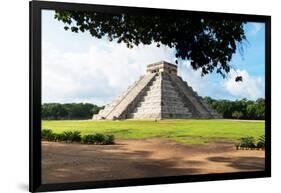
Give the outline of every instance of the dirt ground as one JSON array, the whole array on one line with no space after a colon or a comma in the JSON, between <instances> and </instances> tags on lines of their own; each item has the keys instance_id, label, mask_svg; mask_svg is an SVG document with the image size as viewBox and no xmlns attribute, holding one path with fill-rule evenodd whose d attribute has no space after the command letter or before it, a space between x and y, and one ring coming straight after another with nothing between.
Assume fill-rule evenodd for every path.
<instances>
[{"instance_id":1,"label":"dirt ground","mask_svg":"<svg viewBox=\"0 0 281 193\"><path fill-rule=\"evenodd\" d=\"M245 171L257 171L264 170L264 151L254 150L236 150L234 144L230 142L220 142L203 145L199 145L183 144L175 142L158 139L144 139L140 140L117 140L115 145L92 145L70 144L51 142L42 142L42 183L78 182L136 178L170 176L232 172Z\"/></svg>"}]
</instances>

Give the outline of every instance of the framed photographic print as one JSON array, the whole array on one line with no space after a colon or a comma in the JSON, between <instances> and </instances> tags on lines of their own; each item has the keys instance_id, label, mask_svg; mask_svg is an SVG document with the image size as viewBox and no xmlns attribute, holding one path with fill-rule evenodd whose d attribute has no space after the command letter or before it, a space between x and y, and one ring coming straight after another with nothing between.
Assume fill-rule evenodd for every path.
<instances>
[{"instance_id":1,"label":"framed photographic print","mask_svg":"<svg viewBox=\"0 0 281 193\"><path fill-rule=\"evenodd\" d=\"M30 1L30 192L144 185L217 180L270 177L271 173L271 67L271 31L270 16L147 8L66 3L39 1Z\"/></svg>"}]
</instances>

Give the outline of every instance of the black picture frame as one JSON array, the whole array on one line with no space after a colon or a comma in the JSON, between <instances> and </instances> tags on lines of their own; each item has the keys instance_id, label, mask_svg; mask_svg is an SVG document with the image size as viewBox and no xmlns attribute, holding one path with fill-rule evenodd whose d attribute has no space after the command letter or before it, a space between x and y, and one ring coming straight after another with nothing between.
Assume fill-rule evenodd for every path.
<instances>
[{"instance_id":1,"label":"black picture frame","mask_svg":"<svg viewBox=\"0 0 281 193\"><path fill-rule=\"evenodd\" d=\"M234 14L230 13L221 13L164 9L146 8L134 7L116 6L100 5L73 3L52 2L42 1L29 1L30 9L30 57L30 116L30 128L29 132L30 136L29 151L29 192L51 191L84 189L131 186L146 185L189 182L223 180L268 177L271 177L271 17L263 15ZM220 19L245 20L255 22L265 22L265 65L265 100L266 104L265 115L265 135L266 139L265 154L265 170L263 171L214 174L210 174L183 176L162 177L138 179L91 182L60 183L56 184L41 184L41 128L41 101L41 17L41 11L50 9L53 10L63 10L96 11L115 13L119 13L150 14L173 14L196 17L202 16L215 19Z\"/></svg>"}]
</instances>

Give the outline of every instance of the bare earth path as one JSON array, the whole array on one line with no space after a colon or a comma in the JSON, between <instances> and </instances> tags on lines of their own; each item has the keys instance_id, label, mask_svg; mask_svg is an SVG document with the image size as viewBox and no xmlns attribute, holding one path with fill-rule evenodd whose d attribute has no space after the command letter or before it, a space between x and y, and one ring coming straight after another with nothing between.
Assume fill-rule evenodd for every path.
<instances>
[{"instance_id":1,"label":"bare earth path","mask_svg":"<svg viewBox=\"0 0 281 193\"><path fill-rule=\"evenodd\" d=\"M232 172L243 171L257 171L264 170L264 151L254 150L236 150L233 143L229 142L222 142L212 143L205 145L196 145L184 144L158 139L144 139L140 140L117 140L117 145L93 145L69 144L50 142L42 142L42 183L76 182L136 178L170 176L199 174Z\"/></svg>"}]
</instances>

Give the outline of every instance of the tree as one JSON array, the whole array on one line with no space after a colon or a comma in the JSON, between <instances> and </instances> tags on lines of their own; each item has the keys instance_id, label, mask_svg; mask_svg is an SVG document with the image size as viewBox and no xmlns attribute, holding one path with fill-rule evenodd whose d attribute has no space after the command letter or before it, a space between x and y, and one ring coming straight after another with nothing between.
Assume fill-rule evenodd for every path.
<instances>
[{"instance_id":1,"label":"tree","mask_svg":"<svg viewBox=\"0 0 281 193\"><path fill-rule=\"evenodd\" d=\"M103 109L103 107L99 107L96 105L88 103L68 103L64 104L56 103L46 103L42 105L42 119L56 119L54 120L61 119L88 119L92 118L93 114L94 114L98 113L100 109Z\"/></svg>"},{"instance_id":2,"label":"tree","mask_svg":"<svg viewBox=\"0 0 281 193\"><path fill-rule=\"evenodd\" d=\"M264 119L265 115L265 100L262 98L260 98L256 100L256 106L257 104L256 110L257 118L260 119Z\"/></svg>"},{"instance_id":3,"label":"tree","mask_svg":"<svg viewBox=\"0 0 281 193\"><path fill-rule=\"evenodd\" d=\"M256 115L257 111L256 104L251 104L247 106L247 113L248 117L254 117L256 120L257 116L257 113Z\"/></svg>"},{"instance_id":4,"label":"tree","mask_svg":"<svg viewBox=\"0 0 281 193\"><path fill-rule=\"evenodd\" d=\"M129 49L140 44L148 45L155 42L158 48L163 45L176 49L175 57L177 58L175 62L177 63L178 59L186 60L190 60L194 70L200 69L202 77L214 71L225 77L232 67L230 63L232 56L237 51L237 45L241 45L246 38L243 26L245 22L230 20L213 20L204 18L192 17L185 17L174 15L158 16L152 15L148 16L128 14L115 14L81 11L56 11L55 15L55 19L61 21L65 24L64 29L69 30L76 33L88 31L93 37L100 38L106 37L111 41L115 40L119 43L124 42ZM237 76L236 81L242 81L242 76Z\"/></svg>"},{"instance_id":5,"label":"tree","mask_svg":"<svg viewBox=\"0 0 281 193\"><path fill-rule=\"evenodd\" d=\"M94 114L98 114L101 109L104 109L104 107L105 106L99 107L95 105L94 105L92 109L91 110L91 114L93 115Z\"/></svg>"},{"instance_id":6,"label":"tree","mask_svg":"<svg viewBox=\"0 0 281 193\"><path fill-rule=\"evenodd\" d=\"M243 113L240 111L235 111L232 113L232 117L239 119L243 116Z\"/></svg>"},{"instance_id":7,"label":"tree","mask_svg":"<svg viewBox=\"0 0 281 193\"><path fill-rule=\"evenodd\" d=\"M244 99L232 101L228 100L219 100L213 99L209 97L205 97L204 100L214 109L219 113L223 115L224 118L248 119L253 119L251 120L259 119L264 120L265 118L265 100L261 98L255 101Z\"/></svg>"}]
</instances>

